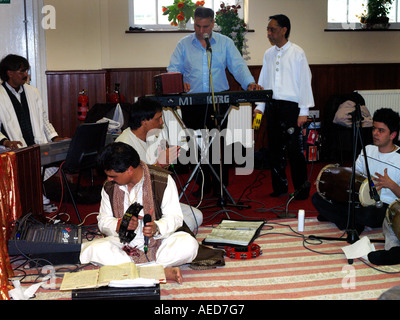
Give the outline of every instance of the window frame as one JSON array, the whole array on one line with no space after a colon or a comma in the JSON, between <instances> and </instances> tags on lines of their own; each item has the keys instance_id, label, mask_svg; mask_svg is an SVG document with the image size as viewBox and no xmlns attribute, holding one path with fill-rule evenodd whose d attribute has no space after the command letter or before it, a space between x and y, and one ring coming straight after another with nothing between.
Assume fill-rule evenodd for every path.
<instances>
[{"instance_id":1,"label":"window frame","mask_svg":"<svg viewBox=\"0 0 400 320\"><path fill-rule=\"evenodd\" d=\"M130 28L144 28L146 32L147 31L155 30L160 31L178 31L177 27L169 24L155 24L150 25L150 24L146 25L140 24L135 24L134 17L134 1L136 0L128 0L129 4L129 22ZM239 14L240 17L245 17L245 4L247 0L240 0L241 10ZM186 24L186 26L189 31L193 31L194 27L192 20L192 19ZM218 8L220 7L212 9L216 12L220 9ZM158 6L158 1L160 0L156 0L156 9ZM159 19L157 15L156 20Z\"/></svg>"},{"instance_id":2,"label":"window frame","mask_svg":"<svg viewBox=\"0 0 400 320\"><path fill-rule=\"evenodd\" d=\"M327 30L334 30L363 31L387 31L400 30L400 10L399 8L400 4L400 0L394 0L393 4L396 8L395 13L396 22L390 22L389 21L390 25L389 29L364 29L362 24L359 22L349 22L349 10L348 6L349 4L348 0L347 1L347 10L346 15L348 22L328 22L329 13L327 9ZM327 0L327 7L329 10L329 0Z\"/></svg>"}]
</instances>

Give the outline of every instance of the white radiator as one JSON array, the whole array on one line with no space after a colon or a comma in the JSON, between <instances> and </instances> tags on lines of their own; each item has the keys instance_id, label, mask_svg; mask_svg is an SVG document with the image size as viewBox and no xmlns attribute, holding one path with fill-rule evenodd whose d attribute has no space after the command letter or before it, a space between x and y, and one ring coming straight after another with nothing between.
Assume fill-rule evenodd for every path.
<instances>
[{"instance_id":1,"label":"white radiator","mask_svg":"<svg viewBox=\"0 0 400 320\"><path fill-rule=\"evenodd\" d=\"M372 116L377 109L384 108L390 108L400 113L400 89L395 89L391 90L376 90L360 91L356 91L364 98L366 105L367 109L368 109Z\"/></svg>"}]
</instances>

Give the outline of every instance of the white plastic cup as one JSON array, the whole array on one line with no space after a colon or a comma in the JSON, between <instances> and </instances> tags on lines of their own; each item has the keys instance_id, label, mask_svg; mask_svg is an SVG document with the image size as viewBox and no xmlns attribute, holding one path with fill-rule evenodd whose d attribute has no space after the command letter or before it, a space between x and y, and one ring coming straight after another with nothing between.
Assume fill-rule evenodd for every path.
<instances>
[{"instance_id":1,"label":"white plastic cup","mask_svg":"<svg viewBox=\"0 0 400 320\"><path fill-rule=\"evenodd\" d=\"M303 232L304 230L305 211L303 210L299 210L298 213L298 232Z\"/></svg>"}]
</instances>

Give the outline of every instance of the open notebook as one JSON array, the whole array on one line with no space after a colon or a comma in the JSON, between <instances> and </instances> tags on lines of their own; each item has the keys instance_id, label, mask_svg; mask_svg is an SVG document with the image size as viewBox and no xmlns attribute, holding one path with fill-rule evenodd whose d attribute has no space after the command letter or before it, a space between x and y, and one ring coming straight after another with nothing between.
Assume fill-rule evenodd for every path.
<instances>
[{"instance_id":1,"label":"open notebook","mask_svg":"<svg viewBox=\"0 0 400 320\"><path fill-rule=\"evenodd\" d=\"M265 222L263 221L250 221L228 220L222 220L220 224L211 231L202 242L204 245L223 246L247 246L251 244L255 239L257 237Z\"/></svg>"}]
</instances>

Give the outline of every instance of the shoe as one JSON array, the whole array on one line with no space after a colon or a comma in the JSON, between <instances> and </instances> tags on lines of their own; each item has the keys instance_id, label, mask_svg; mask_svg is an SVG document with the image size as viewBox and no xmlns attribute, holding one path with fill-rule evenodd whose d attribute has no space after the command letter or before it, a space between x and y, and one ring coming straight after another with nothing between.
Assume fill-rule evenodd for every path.
<instances>
[{"instance_id":1,"label":"shoe","mask_svg":"<svg viewBox=\"0 0 400 320\"><path fill-rule=\"evenodd\" d=\"M44 195L43 196L43 205L49 205L50 204L50 200Z\"/></svg>"},{"instance_id":2,"label":"shoe","mask_svg":"<svg viewBox=\"0 0 400 320\"><path fill-rule=\"evenodd\" d=\"M300 194L302 193L298 194L295 198L295 200L305 200L309 198L309 193Z\"/></svg>"},{"instance_id":3,"label":"shoe","mask_svg":"<svg viewBox=\"0 0 400 320\"><path fill-rule=\"evenodd\" d=\"M271 193L270 196L271 197L276 198L281 196L282 195L287 193L287 191L275 191Z\"/></svg>"},{"instance_id":4,"label":"shoe","mask_svg":"<svg viewBox=\"0 0 400 320\"><path fill-rule=\"evenodd\" d=\"M50 205L44 205L43 209L45 213L52 213L57 211L58 209L58 207L53 204L48 204Z\"/></svg>"},{"instance_id":5,"label":"shoe","mask_svg":"<svg viewBox=\"0 0 400 320\"><path fill-rule=\"evenodd\" d=\"M305 188L299 192L295 197L295 200L305 200L309 198L310 188Z\"/></svg>"}]
</instances>

